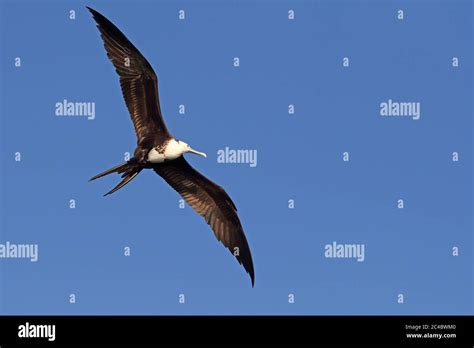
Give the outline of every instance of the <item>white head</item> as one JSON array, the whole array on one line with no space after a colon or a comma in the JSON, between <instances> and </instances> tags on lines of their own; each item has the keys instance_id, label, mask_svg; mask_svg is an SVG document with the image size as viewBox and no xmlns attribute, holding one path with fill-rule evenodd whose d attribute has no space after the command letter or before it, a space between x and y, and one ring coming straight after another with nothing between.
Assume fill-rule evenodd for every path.
<instances>
[{"instance_id":1,"label":"white head","mask_svg":"<svg viewBox=\"0 0 474 348\"><path fill-rule=\"evenodd\" d=\"M182 141L178 140L177 139L178 145L183 154L187 152L196 154L202 156L206 158L207 156L205 153L197 151L193 149L186 143Z\"/></svg>"}]
</instances>

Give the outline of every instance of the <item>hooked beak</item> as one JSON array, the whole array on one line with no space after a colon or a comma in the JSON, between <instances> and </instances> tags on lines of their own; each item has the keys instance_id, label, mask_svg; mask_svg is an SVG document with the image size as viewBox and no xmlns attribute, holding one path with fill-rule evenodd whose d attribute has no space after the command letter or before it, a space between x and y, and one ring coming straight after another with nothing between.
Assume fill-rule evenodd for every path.
<instances>
[{"instance_id":1,"label":"hooked beak","mask_svg":"<svg viewBox=\"0 0 474 348\"><path fill-rule=\"evenodd\" d=\"M197 155L203 156L203 157L207 158L207 155L205 153L197 151L191 148L189 148L188 151L189 152L193 153Z\"/></svg>"}]
</instances>

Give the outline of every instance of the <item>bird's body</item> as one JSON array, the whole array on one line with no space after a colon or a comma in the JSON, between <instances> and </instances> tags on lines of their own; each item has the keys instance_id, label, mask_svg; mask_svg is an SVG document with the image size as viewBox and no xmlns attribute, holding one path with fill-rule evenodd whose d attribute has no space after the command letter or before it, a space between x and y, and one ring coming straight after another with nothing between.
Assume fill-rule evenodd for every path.
<instances>
[{"instance_id":1,"label":"bird's body","mask_svg":"<svg viewBox=\"0 0 474 348\"><path fill-rule=\"evenodd\" d=\"M237 208L223 188L213 182L191 167L184 157L184 153L192 153L205 157L204 153L194 150L186 143L173 137L168 130L163 120L158 95L158 86L156 74L148 62L138 50L115 25L97 11L87 7L92 14L100 31L108 57L112 62L120 78L120 83L124 99L133 122L137 138L137 145L132 158L128 161L95 176L90 180L94 180L113 173L121 174L123 180L105 195L112 194L126 185L136 177L144 169L152 169L180 194L193 209L204 218L206 222L210 225L216 236L230 251L244 267L251 277L253 287L254 281L254 274L253 263L249 247L237 213Z\"/></svg>"},{"instance_id":2,"label":"bird's body","mask_svg":"<svg viewBox=\"0 0 474 348\"><path fill-rule=\"evenodd\" d=\"M178 142L174 139L170 139L170 140L163 144L163 146L157 146L153 148L148 152L147 157L147 161L151 163L162 163L168 160L173 160L181 156L182 152Z\"/></svg>"},{"instance_id":3,"label":"bird's body","mask_svg":"<svg viewBox=\"0 0 474 348\"><path fill-rule=\"evenodd\" d=\"M190 152L188 148L187 149L187 144L181 141L172 138L161 144L152 148L147 155L147 161L151 163L162 163L166 161L174 160L181 156L186 152ZM206 157L206 155L202 153L203 156Z\"/></svg>"}]
</instances>

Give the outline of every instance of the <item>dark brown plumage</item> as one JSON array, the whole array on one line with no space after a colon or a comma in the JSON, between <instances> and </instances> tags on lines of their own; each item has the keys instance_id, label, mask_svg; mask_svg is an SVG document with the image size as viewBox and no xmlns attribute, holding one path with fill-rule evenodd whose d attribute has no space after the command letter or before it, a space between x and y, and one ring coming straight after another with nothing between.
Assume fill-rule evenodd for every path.
<instances>
[{"instance_id":1,"label":"dark brown plumage","mask_svg":"<svg viewBox=\"0 0 474 348\"><path fill-rule=\"evenodd\" d=\"M157 77L151 66L139 51L114 24L95 10L87 7L92 14L101 34L107 54L119 75L122 92L124 98L135 128L137 139L137 147L132 158L128 161L95 176L91 180L97 179L112 173L120 173L123 179L119 184L105 195L111 194L123 187L136 177L142 170L151 168L179 193L194 210L203 217L211 227L217 239L225 245L249 274L254 286L254 268L249 246L237 213L237 208L223 188L213 182L191 167L182 155L176 159L160 163L152 163L147 160L148 153L155 147L165 148L168 141L173 138L164 123L159 103Z\"/></svg>"},{"instance_id":2,"label":"dark brown plumage","mask_svg":"<svg viewBox=\"0 0 474 348\"><path fill-rule=\"evenodd\" d=\"M207 178L190 166L183 156L175 160L161 164L156 164L153 169L171 186L176 190L197 213L200 214L211 227L217 239L222 242L244 267L251 277L252 285L254 284L254 272L252 258L246 237L237 214L237 209L235 205L224 189Z\"/></svg>"},{"instance_id":3,"label":"dark brown plumage","mask_svg":"<svg viewBox=\"0 0 474 348\"><path fill-rule=\"evenodd\" d=\"M117 72L120 77L120 83L123 95L134 125L137 137L137 143L138 147L142 146L146 148L163 143L167 139L171 138L163 119L159 102L158 92L157 77L151 66L139 51L114 24L97 11L87 7L93 15L103 40L107 55L115 67Z\"/></svg>"}]
</instances>

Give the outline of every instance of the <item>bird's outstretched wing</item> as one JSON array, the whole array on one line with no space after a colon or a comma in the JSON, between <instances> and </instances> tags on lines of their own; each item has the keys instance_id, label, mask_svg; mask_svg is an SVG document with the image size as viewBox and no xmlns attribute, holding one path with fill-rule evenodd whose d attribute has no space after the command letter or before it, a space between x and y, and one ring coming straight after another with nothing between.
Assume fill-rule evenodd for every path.
<instances>
[{"instance_id":1,"label":"bird's outstretched wing","mask_svg":"<svg viewBox=\"0 0 474 348\"><path fill-rule=\"evenodd\" d=\"M100 13L91 8L87 7L92 14L102 37L107 54L115 67L117 72L120 77L120 83L123 95L134 125L137 137L137 141L138 145L152 145L157 137L164 139L170 137L169 133L163 120L159 102L157 80L156 74L149 63L139 51L126 37L118 28Z\"/></svg>"},{"instance_id":2,"label":"bird's outstretched wing","mask_svg":"<svg viewBox=\"0 0 474 348\"><path fill-rule=\"evenodd\" d=\"M167 162L154 165L153 169L171 186L176 190L197 213L200 214L211 227L217 239L223 243L244 267L251 277L252 287L254 283L254 269L250 249L238 216L236 207L224 189L213 182L198 172L181 156L177 159Z\"/></svg>"}]
</instances>

